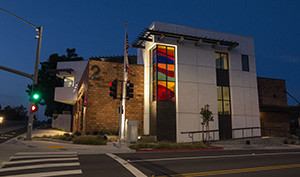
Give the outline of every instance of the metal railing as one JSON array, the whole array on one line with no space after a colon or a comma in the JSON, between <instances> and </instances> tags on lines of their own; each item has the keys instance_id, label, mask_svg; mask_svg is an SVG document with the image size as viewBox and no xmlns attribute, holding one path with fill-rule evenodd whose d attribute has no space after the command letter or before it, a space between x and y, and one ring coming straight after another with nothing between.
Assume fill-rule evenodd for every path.
<instances>
[{"instance_id":1,"label":"metal railing","mask_svg":"<svg viewBox=\"0 0 300 177\"><path fill-rule=\"evenodd\" d=\"M219 134L219 130L213 130L205 131L207 130L203 131L195 131L185 132L181 132L181 134L188 134L188 137L192 139L192 142L194 142L194 134L197 133L202 133L213 132L213 135L212 140L211 137L209 137L211 140L211 141L215 141L216 140L215 136L216 138L215 133L218 132ZM206 142L206 139L205 140Z\"/></svg>"},{"instance_id":2,"label":"metal railing","mask_svg":"<svg viewBox=\"0 0 300 177\"><path fill-rule=\"evenodd\" d=\"M238 128L232 129L232 135L233 139L240 139L251 137L255 137L253 131L255 129L259 129L262 127L248 127L244 128ZM242 137L238 137L238 138L235 136L235 131L239 131L240 129L242 132ZM251 136L245 136L245 130L251 130Z\"/></svg>"},{"instance_id":3,"label":"metal railing","mask_svg":"<svg viewBox=\"0 0 300 177\"><path fill-rule=\"evenodd\" d=\"M259 136L254 136L254 131L252 130L256 129L260 130L261 127L249 127L245 128L238 128L232 129L232 139L240 139L252 137L257 137ZM181 132L181 134L188 134L188 137L192 139L192 142L194 142L194 134L199 133L203 133L212 132L212 138L211 136L209 137L210 141L216 141L216 134L217 132L219 136L219 130L208 130L210 131L203 130L205 131L193 131L185 132ZM242 132L242 137L236 138L235 135L236 134L235 131L239 131L241 130ZM244 136L246 135L245 131L247 130L251 130L251 136ZM224 137L225 136L225 132L223 132ZM207 141L207 139L203 139L205 140L203 141ZM204 137L206 138L206 136Z\"/></svg>"}]
</instances>

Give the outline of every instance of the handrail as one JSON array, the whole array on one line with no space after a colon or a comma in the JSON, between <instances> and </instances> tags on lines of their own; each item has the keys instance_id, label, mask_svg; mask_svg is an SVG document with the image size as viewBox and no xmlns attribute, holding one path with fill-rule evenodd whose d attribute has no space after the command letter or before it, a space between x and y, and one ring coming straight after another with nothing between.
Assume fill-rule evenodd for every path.
<instances>
[{"instance_id":1,"label":"handrail","mask_svg":"<svg viewBox=\"0 0 300 177\"><path fill-rule=\"evenodd\" d=\"M188 134L188 137L192 139L192 142L194 142L194 134L198 133L202 133L213 132L213 140L215 140L215 132L219 132L219 130L204 130L200 131L195 131L181 132L181 134ZM236 128L232 129L232 131L233 137L234 137L234 131L242 130L242 138L247 138L243 135L245 135L244 130L251 130L251 137L253 137L253 130L256 129L261 129L261 127L247 127L243 128ZM235 139L237 138L233 138L234 139Z\"/></svg>"}]
</instances>

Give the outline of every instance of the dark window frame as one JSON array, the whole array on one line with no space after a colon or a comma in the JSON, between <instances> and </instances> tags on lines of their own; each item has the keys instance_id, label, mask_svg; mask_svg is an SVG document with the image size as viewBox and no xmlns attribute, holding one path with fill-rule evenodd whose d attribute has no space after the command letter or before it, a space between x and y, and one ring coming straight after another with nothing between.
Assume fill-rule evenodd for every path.
<instances>
[{"instance_id":1,"label":"dark window frame","mask_svg":"<svg viewBox=\"0 0 300 177\"><path fill-rule=\"evenodd\" d=\"M221 99L217 98L218 103L220 100L222 104L221 103L222 107L222 111L220 114L219 110L219 106L218 109L218 113L219 115L230 115L232 114L231 110L232 112L231 107L231 102L230 87L228 86L217 86L217 88L220 87L221 91ZM225 114L224 108L225 106L224 107L224 102L229 102L229 113L227 114L227 113ZM228 88L228 95L229 99L224 99L224 87Z\"/></svg>"},{"instance_id":2,"label":"dark window frame","mask_svg":"<svg viewBox=\"0 0 300 177\"><path fill-rule=\"evenodd\" d=\"M242 71L246 71L249 72L250 71L249 66L249 56L247 55L242 54L241 57L242 67Z\"/></svg>"},{"instance_id":3,"label":"dark window frame","mask_svg":"<svg viewBox=\"0 0 300 177\"><path fill-rule=\"evenodd\" d=\"M219 59L220 64L219 62L220 67L217 67L217 58L215 58L215 62L216 66L215 64L216 69L223 70L229 70L229 57L228 53L219 52L215 52L215 55L218 54L220 55L220 61ZM224 58L221 57L223 56L225 55L227 60L226 63L227 68L225 68L225 65Z\"/></svg>"}]
</instances>

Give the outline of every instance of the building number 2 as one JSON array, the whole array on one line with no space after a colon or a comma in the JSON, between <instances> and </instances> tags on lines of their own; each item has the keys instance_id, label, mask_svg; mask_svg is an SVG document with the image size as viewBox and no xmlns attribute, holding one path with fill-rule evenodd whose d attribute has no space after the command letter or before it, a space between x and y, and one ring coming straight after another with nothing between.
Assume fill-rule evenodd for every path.
<instances>
[{"instance_id":1,"label":"building number 2","mask_svg":"<svg viewBox=\"0 0 300 177\"><path fill-rule=\"evenodd\" d=\"M100 68L96 65L93 65L91 68L92 71L96 71L95 72L91 77L90 79L93 80L100 80L100 78L98 76L100 72Z\"/></svg>"}]
</instances>

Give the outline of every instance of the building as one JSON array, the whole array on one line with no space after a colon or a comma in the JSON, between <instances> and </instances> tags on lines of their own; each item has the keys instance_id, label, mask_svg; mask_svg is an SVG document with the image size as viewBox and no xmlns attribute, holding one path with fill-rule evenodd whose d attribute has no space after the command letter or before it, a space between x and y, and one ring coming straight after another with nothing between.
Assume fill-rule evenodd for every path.
<instances>
[{"instance_id":1,"label":"building","mask_svg":"<svg viewBox=\"0 0 300 177\"><path fill-rule=\"evenodd\" d=\"M58 62L57 71L59 72L58 77L64 78L64 87L58 87L55 91L55 101L56 101L73 105L73 114L72 123L70 125L73 132L77 131L87 133L99 132L106 133L104 132L116 134L118 131L119 113L120 99L113 100L109 95L110 92L109 87L110 87L109 83L115 79L122 80L123 78L123 57L119 56L115 57L93 57L88 61L70 62ZM136 86L134 90L135 94L134 98L127 100L126 109L126 117L130 119L134 119L138 120L140 129L139 132L143 133L143 78L144 80L143 65L136 65L136 56L130 56L129 59L131 72L129 76L130 81ZM121 86L119 86L118 93L121 93ZM73 84L68 84L71 79ZM69 73L65 70L72 70ZM63 123L68 125L68 122ZM65 66L68 63L69 65Z\"/></svg>"},{"instance_id":2,"label":"building","mask_svg":"<svg viewBox=\"0 0 300 177\"><path fill-rule=\"evenodd\" d=\"M54 100L58 102L64 103L72 106L76 104L78 92L78 84L88 63L88 61L75 61L71 62L58 62L57 65L56 76L64 80L64 86L62 87L56 87L55 90ZM67 131L71 131L72 129L73 119L71 109L66 109L69 111L63 111L56 113L58 114L53 115L52 122L52 127L63 129Z\"/></svg>"},{"instance_id":3,"label":"building","mask_svg":"<svg viewBox=\"0 0 300 177\"><path fill-rule=\"evenodd\" d=\"M201 118L199 114L200 110L205 104L209 104L214 115L214 120L209 127L213 130L217 130L212 135L214 139L226 139L247 137L254 136L260 136L260 128L258 97L255 60L254 43L252 38L248 37L170 24L158 22L154 22L135 42L134 46L138 47L138 63L144 64L145 75L144 90L144 134L156 135L158 140L168 140L180 142L192 141L187 134L181 134L184 132L197 131L201 130ZM200 140L200 133L192 137L196 140Z\"/></svg>"},{"instance_id":4,"label":"building","mask_svg":"<svg viewBox=\"0 0 300 177\"><path fill-rule=\"evenodd\" d=\"M137 119L139 123L139 134L155 136L160 141L164 140L182 142L201 141L200 130L202 132L200 110L204 105L209 104L214 116L214 121L210 123L211 135L212 140L252 137L260 136L260 122L254 46L253 38L242 36L159 22L153 22L137 39L133 45L137 50L137 64L130 65L131 74L129 78L134 84L134 98L126 102L126 119ZM94 131L98 129L105 130L118 130L118 110L119 102L109 97L109 82L116 78L121 79L123 72L121 63L90 60L77 87L77 100L74 106L73 123L73 131ZM192 139L188 132L194 132Z\"/></svg>"},{"instance_id":5,"label":"building","mask_svg":"<svg viewBox=\"0 0 300 177\"><path fill-rule=\"evenodd\" d=\"M262 136L291 137L291 134L295 134L300 135L298 131L297 133L295 129L299 129L299 125L298 120L300 112L300 106L288 106L286 86L285 80L279 79L275 79L258 77L258 88L259 98L260 112L261 128L261 132Z\"/></svg>"}]
</instances>

